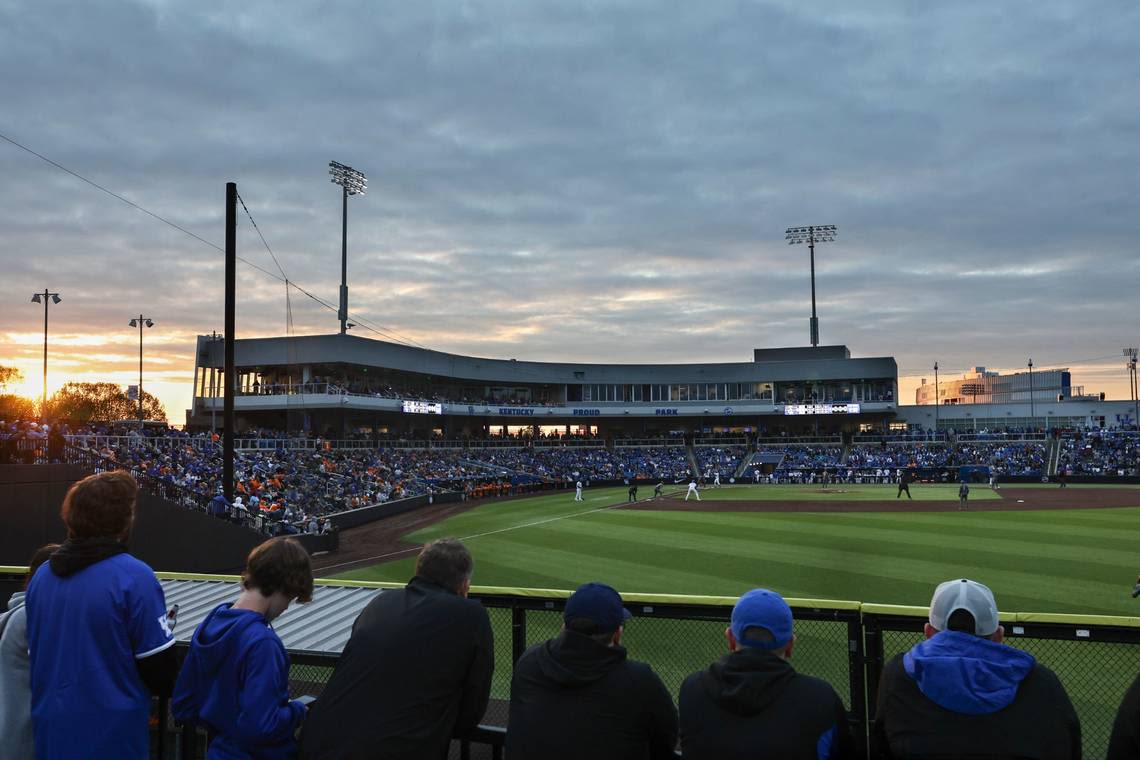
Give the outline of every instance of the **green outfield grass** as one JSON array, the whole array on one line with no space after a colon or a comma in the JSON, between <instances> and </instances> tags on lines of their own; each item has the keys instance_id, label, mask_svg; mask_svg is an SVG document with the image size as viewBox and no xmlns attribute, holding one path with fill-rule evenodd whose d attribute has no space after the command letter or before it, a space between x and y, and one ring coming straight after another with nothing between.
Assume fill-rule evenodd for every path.
<instances>
[{"instance_id":1,"label":"green outfield grass","mask_svg":"<svg viewBox=\"0 0 1140 760\"><path fill-rule=\"evenodd\" d=\"M700 493L702 499L713 500L826 502L841 501L895 501L898 497L898 486L889 484L837 484L824 487L820 485L734 485L703 489ZM913 501L957 501L959 484L911 484L910 490ZM970 500L975 501L1000 499L999 495L986 486L978 485L970 488ZM687 485L680 486L682 497L687 489ZM675 490L676 485L666 492ZM904 493L901 500L907 499Z\"/></svg>"},{"instance_id":2,"label":"green outfield grass","mask_svg":"<svg viewBox=\"0 0 1140 760\"><path fill-rule=\"evenodd\" d=\"M1140 604L1128 595L1138 570L1134 534L1140 527L1140 489L1136 507L1069 511L893 513L670 512L608 509L626 498L625 488L587 489L585 502L573 502L571 492L486 504L406 537L415 542L449 535L463 538L476 557L475 584L569 590L588 580L603 580L626 592L735 596L759 584L793 597L926 606L936 583L963 575L989 584L1003 611L1136 615ZM1101 756L1120 697L1140 667L1140 647L1089 642L1011 640L1012 645L1030 649L1060 674L1083 722L1087 757ZM639 618L626 629L626 642L633 657L650 662L675 696L683 678L723 653L723 623ZM830 681L848 702L846 634L842 624L823 621L798 622L797 668ZM735 486L701 492L704 499L895 500L896 486L841 486L847 494L820 494L817 486ZM510 616L503 610L491 609L497 659L493 695L503 700L510 695ZM404 582L412 575L413 558L343 573L340 578ZM532 644L556 634L561 620L556 612L528 612L527 641ZM912 485L914 499L957 500L957 485ZM884 640L888 657L918 641L913 634L891 633ZM971 490L971 500L995 497L983 485ZM684 486L672 486L666 493L684 493Z\"/></svg>"},{"instance_id":3,"label":"green outfield grass","mask_svg":"<svg viewBox=\"0 0 1140 760\"><path fill-rule=\"evenodd\" d=\"M1003 610L1132 615L1139 610L1128 594L1138 569L1134 535L1140 528L1140 491L1136 508L1067 511L894 513L734 513L668 512L606 509L625 499L624 489L588 489L585 502L574 502L568 493L486 504L406 537L417 542L443 536L464 537L476 557L476 584L570 589L587 580L604 579L624 591L734 596L762 584L794 597L843 599L892 604L926 605L934 584L951 577L973 577L992 586ZM405 581L411 574L414 558L347 572L337 577L367 580ZM827 497L806 486L713 489L705 494L735 498L734 490L799 489L801 497ZM894 502L893 486L850 487L866 494L882 491ZM938 493L953 486L915 486L915 496Z\"/></svg>"}]
</instances>

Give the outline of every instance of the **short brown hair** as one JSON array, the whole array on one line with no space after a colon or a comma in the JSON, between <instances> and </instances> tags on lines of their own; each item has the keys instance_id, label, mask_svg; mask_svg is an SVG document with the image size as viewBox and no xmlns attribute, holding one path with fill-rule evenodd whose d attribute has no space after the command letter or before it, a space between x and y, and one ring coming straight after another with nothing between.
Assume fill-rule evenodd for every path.
<instances>
[{"instance_id":1,"label":"short brown hair","mask_svg":"<svg viewBox=\"0 0 1140 760\"><path fill-rule=\"evenodd\" d=\"M43 546L36 550L29 561L28 570L24 581L23 588L26 591L29 584L36 571L44 562L48 561L53 553L60 548L59 544L51 543Z\"/></svg>"},{"instance_id":2,"label":"short brown hair","mask_svg":"<svg viewBox=\"0 0 1140 760\"><path fill-rule=\"evenodd\" d=\"M64 499L61 510L61 516L68 529L69 538L102 538L123 536L129 532L134 518L138 486L133 477L125 471L117 470L89 476L71 486Z\"/></svg>"},{"instance_id":3,"label":"short brown hair","mask_svg":"<svg viewBox=\"0 0 1140 760\"><path fill-rule=\"evenodd\" d=\"M463 582L471 577L474 563L471 553L458 539L450 538L433 540L424 546L416 562L415 575L457 592Z\"/></svg>"},{"instance_id":4,"label":"short brown hair","mask_svg":"<svg viewBox=\"0 0 1140 760\"><path fill-rule=\"evenodd\" d=\"M290 598L305 603L311 601L313 590L313 580L310 556L297 540L282 537L268 540L253 549L248 556L245 570L242 575L242 584L245 589L257 589L266 597L280 591Z\"/></svg>"}]
</instances>

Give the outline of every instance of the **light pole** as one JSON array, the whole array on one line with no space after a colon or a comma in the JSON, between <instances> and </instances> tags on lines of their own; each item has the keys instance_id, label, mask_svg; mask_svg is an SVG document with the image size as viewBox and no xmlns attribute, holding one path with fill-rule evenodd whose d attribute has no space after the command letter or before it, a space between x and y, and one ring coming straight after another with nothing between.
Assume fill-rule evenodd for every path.
<instances>
[{"instance_id":1,"label":"light pole","mask_svg":"<svg viewBox=\"0 0 1140 760\"><path fill-rule=\"evenodd\" d=\"M142 429L144 420L143 405L143 330L144 326L147 328L153 327L154 321L140 314L138 318L132 318L128 325L132 327L138 327L139 331L139 380L137 392L138 400L138 419L140 431Z\"/></svg>"},{"instance_id":2,"label":"light pole","mask_svg":"<svg viewBox=\"0 0 1140 760\"><path fill-rule=\"evenodd\" d=\"M1031 426L1035 428L1035 405L1033 379L1033 363L1031 357L1028 362L1029 375L1030 393L1031 417Z\"/></svg>"},{"instance_id":3,"label":"light pole","mask_svg":"<svg viewBox=\"0 0 1140 760\"><path fill-rule=\"evenodd\" d=\"M936 361L933 368L935 373L935 426L935 433L934 437L936 441L939 433L939 419L940 393L938 381L938 362Z\"/></svg>"},{"instance_id":4,"label":"light pole","mask_svg":"<svg viewBox=\"0 0 1140 760\"><path fill-rule=\"evenodd\" d=\"M822 225L818 226L792 227L786 229L786 239L789 245L808 243L810 253L812 306L812 314L810 322L810 337L812 346L817 347L819 339L818 321L816 311L815 277L814 272L814 247L816 243L835 241L837 234L837 227L833 225Z\"/></svg>"},{"instance_id":5,"label":"light pole","mask_svg":"<svg viewBox=\"0 0 1140 760\"><path fill-rule=\"evenodd\" d=\"M1130 373L1130 386L1131 396L1134 403L1134 415L1133 424L1136 429L1140 431L1140 385L1137 378L1137 369L1138 349L1134 347L1123 349L1123 353L1126 359L1128 369Z\"/></svg>"},{"instance_id":6,"label":"light pole","mask_svg":"<svg viewBox=\"0 0 1140 760\"><path fill-rule=\"evenodd\" d=\"M52 293L46 287L44 293L34 293L30 302L37 303L43 302L44 308L44 337L43 360L43 388L41 400L40 417L46 417L47 413L46 401L47 397L48 328L48 312L50 303L59 304L61 299L58 293Z\"/></svg>"},{"instance_id":7,"label":"light pole","mask_svg":"<svg viewBox=\"0 0 1140 760\"><path fill-rule=\"evenodd\" d=\"M343 204L342 215L342 272L338 313L341 334L346 334L348 326L347 244L347 202L350 195L362 195L366 193L367 187L367 180L364 174L349 166L330 160L329 167L330 181L342 187Z\"/></svg>"}]
</instances>

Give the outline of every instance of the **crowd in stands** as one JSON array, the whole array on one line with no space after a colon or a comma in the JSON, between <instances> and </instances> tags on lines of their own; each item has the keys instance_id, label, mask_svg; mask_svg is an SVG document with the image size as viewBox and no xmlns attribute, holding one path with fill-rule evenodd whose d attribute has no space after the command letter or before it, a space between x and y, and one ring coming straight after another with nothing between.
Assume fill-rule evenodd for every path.
<instances>
[{"instance_id":1,"label":"crowd in stands","mask_svg":"<svg viewBox=\"0 0 1140 760\"><path fill-rule=\"evenodd\" d=\"M1058 469L1068 475L1121 476L1135 476L1140 474L1140 433L1115 430L1098 430L1087 434L1077 433L1070 437L1062 438Z\"/></svg>"},{"instance_id":2,"label":"crowd in stands","mask_svg":"<svg viewBox=\"0 0 1140 760\"><path fill-rule=\"evenodd\" d=\"M720 480L726 482L732 477L749 451L748 447L742 446L695 446L694 451L698 466L698 471L706 480L710 480L719 475Z\"/></svg>"},{"instance_id":3,"label":"crowd in stands","mask_svg":"<svg viewBox=\"0 0 1140 760\"><path fill-rule=\"evenodd\" d=\"M130 532L138 486L121 471L91 476L71 488L61 509L69 539L37 551L23 592L10 601L2 636L0 740L7 757L61 760L77 757L149 758L152 698L168 696L175 721L210 734L210 757L446 757L451 740L472 734L489 705L497 646L487 609L469 596L475 569L471 553L458 539L440 539L423 546L408 585L376 594L353 621L342 621L350 636L329 677L315 696L296 698L290 693L290 658L271 623L294 603L307 604L320 594L305 549L289 538L271 539L250 552L236 597L215 607L196 627L183 662L174 647L178 608L167 609L164 591L150 567L130 555L119 539ZM700 760L766 757L846 760L864 755L842 699L830 682L798 672L791 659L798 627L791 608L777 591L756 587L737 598L715 659L684 678L676 702L653 665L631 659L622 641L627 628L639 627L618 591L602 582L582 583L565 602L560 631L528 648L512 667L505 744L507 757L558 760L639 758ZM1082 757L1081 723L1072 701L1055 673L1022 648L1006 645L994 593L982 583L960 577L935 586L921 640L882 665L870 738L874 758L1029 757L1077 760ZM1109 740L1107 760L1134 758L1140 743L1140 684L1138 677L1121 702Z\"/></svg>"}]
</instances>

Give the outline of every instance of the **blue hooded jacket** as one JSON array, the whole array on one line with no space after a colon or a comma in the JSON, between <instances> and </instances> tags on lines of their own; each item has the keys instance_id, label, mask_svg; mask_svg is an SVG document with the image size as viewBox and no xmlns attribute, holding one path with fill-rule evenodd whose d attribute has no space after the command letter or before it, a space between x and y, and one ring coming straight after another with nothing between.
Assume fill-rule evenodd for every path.
<instances>
[{"instance_id":1,"label":"blue hooded jacket","mask_svg":"<svg viewBox=\"0 0 1140 760\"><path fill-rule=\"evenodd\" d=\"M941 707L956 713L972 715L990 714L1006 708L1014 701L1021 683L1033 669L1036 660L1030 654L983 638L955 631L943 631L917 645L903 656L904 672L915 681L922 694Z\"/></svg>"},{"instance_id":2,"label":"blue hooded jacket","mask_svg":"<svg viewBox=\"0 0 1140 760\"><path fill-rule=\"evenodd\" d=\"M228 603L216 607L194 632L189 652L178 678L172 701L173 715L181 722L206 725L214 737L207 755L208 760L290 760L298 755L294 734L307 710L300 702L288 700L288 656L279 638L260 613L234 608Z\"/></svg>"}]
</instances>

